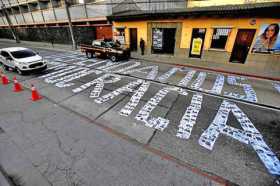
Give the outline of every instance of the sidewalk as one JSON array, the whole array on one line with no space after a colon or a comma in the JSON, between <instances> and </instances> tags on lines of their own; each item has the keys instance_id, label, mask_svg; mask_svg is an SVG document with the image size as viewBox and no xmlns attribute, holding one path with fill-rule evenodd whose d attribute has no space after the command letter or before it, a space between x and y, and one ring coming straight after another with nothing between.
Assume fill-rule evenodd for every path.
<instances>
[{"instance_id":1,"label":"sidewalk","mask_svg":"<svg viewBox=\"0 0 280 186\"><path fill-rule=\"evenodd\" d=\"M15 40L6 39L2 39L1 37L0 41L2 42L6 42L10 44L13 44L17 46L21 46L38 48L47 49L52 49L64 51L67 50L65 51L73 50L72 47L72 45L62 44L56 44L56 43L52 45L51 43L43 42L26 41L20 41L20 43L16 43Z\"/></svg>"},{"instance_id":2,"label":"sidewalk","mask_svg":"<svg viewBox=\"0 0 280 186\"><path fill-rule=\"evenodd\" d=\"M152 58L148 56L143 55L145 56L140 55L137 53L132 53L132 57L143 60L172 65L187 67L200 69L202 70L213 71L228 74L232 74L250 77L264 79L276 81L280 81L280 71L274 70L276 71L271 72L257 71L256 69L252 68L247 68L245 72L243 65L237 64L232 63L229 65L220 63L212 62L210 67L208 63L203 63L203 61L201 60L191 59L193 60L188 60L181 58L176 58L172 56L161 56L157 55L157 56Z\"/></svg>"},{"instance_id":3,"label":"sidewalk","mask_svg":"<svg viewBox=\"0 0 280 186\"><path fill-rule=\"evenodd\" d=\"M186 59L180 58L175 58L172 56L161 55L157 55L157 56L152 58L148 56L144 56L140 55L137 53L133 52L132 55L133 58L149 61L160 63L163 63L171 65L183 66L188 67L195 68L203 70L218 72L222 73L239 75L251 77L276 81L280 81L280 71L274 70L276 71L267 73L263 71L256 71L256 69L252 68L246 69L246 73L244 70L244 66L243 66L239 64L234 64L232 63L229 65L214 62L211 62L211 66L210 67L207 63L199 62L195 59L186 61ZM50 49L65 51L73 50L72 45L62 44L57 44L51 45L51 43L41 42L23 41L22 40L20 44L16 44L14 40L4 39L0 39L1 42L8 42L12 44L13 43L20 46L33 47L37 48ZM79 47L78 45L78 49L79 51Z\"/></svg>"}]
</instances>

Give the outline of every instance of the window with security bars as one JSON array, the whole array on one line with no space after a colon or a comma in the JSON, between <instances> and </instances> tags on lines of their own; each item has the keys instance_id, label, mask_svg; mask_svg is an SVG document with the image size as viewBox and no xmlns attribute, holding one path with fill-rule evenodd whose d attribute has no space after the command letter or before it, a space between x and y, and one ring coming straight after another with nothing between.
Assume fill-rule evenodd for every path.
<instances>
[{"instance_id":1,"label":"window with security bars","mask_svg":"<svg viewBox=\"0 0 280 186\"><path fill-rule=\"evenodd\" d=\"M214 28L213 36L212 37L211 48L218 49L225 49L226 44L227 40L228 37L231 30L230 28Z\"/></svg>"}]
</instances>

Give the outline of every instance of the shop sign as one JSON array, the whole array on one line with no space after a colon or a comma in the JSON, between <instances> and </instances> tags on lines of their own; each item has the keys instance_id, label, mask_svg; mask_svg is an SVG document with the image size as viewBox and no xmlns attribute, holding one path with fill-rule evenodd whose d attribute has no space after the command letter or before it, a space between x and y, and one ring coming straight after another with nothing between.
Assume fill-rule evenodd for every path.
<instances>
[{"instance_id":1,"label":"shop sign","mask_svg":"<svg viewBox=\"0 0 280 186\"><path fill-rule=\"evenodd\" d=\"M118 40L121 44L125 44L125 28L114 28L113 33L113 37L115 41Z\"/></svg>"}]
</instances>

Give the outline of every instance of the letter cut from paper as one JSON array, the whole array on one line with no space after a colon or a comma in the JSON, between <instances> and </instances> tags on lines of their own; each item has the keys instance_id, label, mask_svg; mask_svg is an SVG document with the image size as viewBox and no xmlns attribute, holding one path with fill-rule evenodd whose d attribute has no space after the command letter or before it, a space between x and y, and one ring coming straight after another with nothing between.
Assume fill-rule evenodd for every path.
<instances>
[{"instance_id":1,"label":"letter cut from paper","mask_svg":"<svg viewBox=\"0 0 280 186\"><path fill-rule=\"evenodd\" d=\"M41 76L39 78L43 79L46 78L52 77L57 75L68 71L73 69L77 68L76 66L72 66L58 65L60 66L55 66L56 69L57 67L57 71L52 72Z\"/></svg>"},{"instance_id":2,"label":"letter cut from paper","mask_svg":"<svg viewBox=\"0 0 280 186\"><path fill-rule=\"evenodd\" d=\"M192 98L190 106L186 109L185 113L182 118L179 125L179 130L178 130L176 135L178 138L185 139L189 139L194 125L196 124L196 122L199 112L200 112L203 98L203 95L201 94L194 94Z\"/></svg>"},{"instance_id":3,"label":"letter cut from paper","mask_svg":"<svg viewBox=\"0 0 280 186\"><path fill-rule=\"evenodd\" d=\"M169 78L179 70L182 68L175 67L173 68L172 68L168 71L156 79L159 81L163 83L167 82Z\"/></svg>"},{"instance_id":4,"label":"letter cut from paper","mask_svg":"<svg viewBox=\"0 0 280 186\"><path fill-rule=\"evenodd\" d=\"M116 97L125 92L132 92L136 91L133 89L138 86L144 82L144 80L142 80L138 79L138 80L131 82L128 84L122 87L117 89L118 90L114 90L114 91L102 96L97 99L95 99L95 102L99 104L101 104L110 100Z\"/></svg>"},{"instance_id":5,"label":"letter cut from paper","mask_svg":"<svg viewBox=\"0 0 280 186\"><path fill-rule=\"evenodd\" d=\"M247 79L243 77L233 76L228 76L227 81L229 85L233 85L237 86L242 87L245 93L245 95L242 95L238 93L228 92L224 92L224 95L228 97L230 97L247 101L252 102L257 102L257 97L256 93L252 87L252 86L248 84L240 83L237 81L243 81Z\"/></svg>"},{"instance_id":6,"label":"letter cut from paper","mask_svg":"<svg viewBox=\"0 0 280 186\"><path fill-rule=\"evenodd\" d=\"M75 83L71 82L73 83L67 83L74 80L79 79L88 75L93 74L91 73L99 74L100 71L93 69L85 69L78 72L74 73L63 77L56 80L57 83L54 85L60 88L62 88L69 87L75 85Z\"/></svg>"},{"instance_id":7,"label":"letter cut from paper","mask_svg":"<svg viewBox=\"0 0 280 186\"><path fill-rule=\"evenodd\" d=\"M199 88L200 91L201 89L201 91L210 93L220 95L222 91L224 84L224 76L219 74L218 74L213 86L212 89L208 90L207 89Z\"/></svg>"},{"instance_id":8,"label":"letter cut from paper","mask_svg":"<svg viewBox=\"0 0 280 186\"><path fill-rule=\"evenodd\" d=\"M88 68L82 67L80 67L76 68L78 67L75 68L61 73L51 76L50 76L44 79L45 82L47 83L51 83L51 84L61 81L60 78L67 75L70 75L76 72L81 71L88 70Z\"/></svg>"},{"instance_id":9,"label":"letter cut from paper","mask_svg":"<svg viewBox=\"0 0 280 186\"><path fill-rule=\"evenodd\" d=\"M129 102L120 110L120 115L125 116L129 116L134 110L139 103L141 99L144 95L148 89L150 85L150 82L146 81L145 80L137 90L135 90L135 91Z\"/></svg>"},{"instance_id":10,"label":"letter cut from paper","mask_svg":"<svg viewBox=\"0 0 280 186\"><path fill-rule=\"evenodd\" d=\"M207 149L212 150L216 141L221 133L239 141L243 143L251 146L255 151L270 173L274 175L280 175L280 163L275 153L272 152L272 151L264 141L263 137L243 111L234 103L227 101L223 101L213 121L208 128L204 131L199 140L199 144ZM227 125L228 116L231 111L235 117L240 124L243 130L234 128Z\"/></svg>"},{"instance_id":11,"label":"letter cut from paper","mask_svg":"<svg viewBox=\"0 0 280 186\"><path fill-rule=\"evenodd\" d=\"M137 73L144 74L146 79L150 80L154 80L156 77L158 73L158 66L145 66L147 67L143 67L134 69L124 72L124 74L133 74Z\"/></svg>"},{"instance_id":12,"label":"letter cut from paper","mask_svg":"<svg viewBox=\"0 0 280 186\"><path fill-rule=\"evenodd\" d=\"M162 131L168 126L169 122L169 120L161 117L150 117L151 112L152 112L166 95L171 91L175 91L179 93L181 95L187 96L188 94L186 91L180 88L174 87L165 87L157 92L154 97L153 97L143 106L135 117L136 120L144 122L145 126L157 129Z\"/></svg>"},{"instance_id":13,"label":"letter cut from paper","mask_svg":"<svg viewBox=\"0 0 280 186\"><path fill-rule=\"evenodd\" d=\"M119 75L113 74L104 74L104 75L98 78L84 84L79 87L76 88L72 90L72 92L77 93L81 92L85 90L94 85L95 86L93 90L91 92L89 97L92 98L100 97L99 96L103 90L104 84L108 84L117 82L121 80L121 77Z\"/></svg>"},{"instance_id":14,"label":"letter cut from paper","mask_svg":"<svg viewBox=\"0 0 280 186\"><path fill-rule=\"evenodd\" d=\"M274 82L276 83L273 83L274 88L278 91L279 94L280 92L280 82L278 83Z\"/></svg>"},{"instance_id":15,"label":"letter cut from paper","mask_svg":"<svg viewBox=\"0 0 280 186\"><path fill-rule=\"evenodd\" d=\"M191 85L191 88L194 89L199 90L202 85L204 82L206 78L206 74L207 76L206 72L200 72L198 76Z\"/></svg>"},{"instance_id":16,"label":"letter cut from paper","mask_svg":"<svg viewBox=\"0 0 280 186\"><path fill-rule=\"evenodd\" d=\"M118 65L114 66L111 67L106 69L106 70L111 72L114 73L124 73L124 74L131 69L135 68L141 65L141 63L136 61L131 61L123 63L122 63ZM119 67L124 66L126 67L121 68ZM114 69L116 70L113 70Z\"/></svg>"},{"instance_id":17,"label":"letter cut from paper","mask_svg":"<svg viewBox=\"0 0 280 186\"><path fill-rule=\"evenodd\" d=\"M179 81L178 86L187 87L187 86L194 76L196 72L195 70L190 70L182 80L180 80L180 83Z\"/></svg>"}]
</instances>

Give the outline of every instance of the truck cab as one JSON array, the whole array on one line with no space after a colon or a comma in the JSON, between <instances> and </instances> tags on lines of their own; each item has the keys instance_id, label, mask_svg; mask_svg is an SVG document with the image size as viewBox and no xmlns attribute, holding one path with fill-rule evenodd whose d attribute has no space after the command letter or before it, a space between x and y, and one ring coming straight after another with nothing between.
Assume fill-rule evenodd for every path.
<instances>
[{"instance_id":1,"label":"truck cab","mask_svg":"<svg viewBox=\"0 0 280 186\"><path fill-rule=\"evenodd\" d=\"M86 53L87 57L91 57L95 56L98 57L107 58L112 59L110 60L114 62L123 59L128 59L130 56L130 50L127 48L120 45L113 41L109 40L94 40L91 46L87 45L81 45L81 51Z\"/></svg>"}]
</instances>

